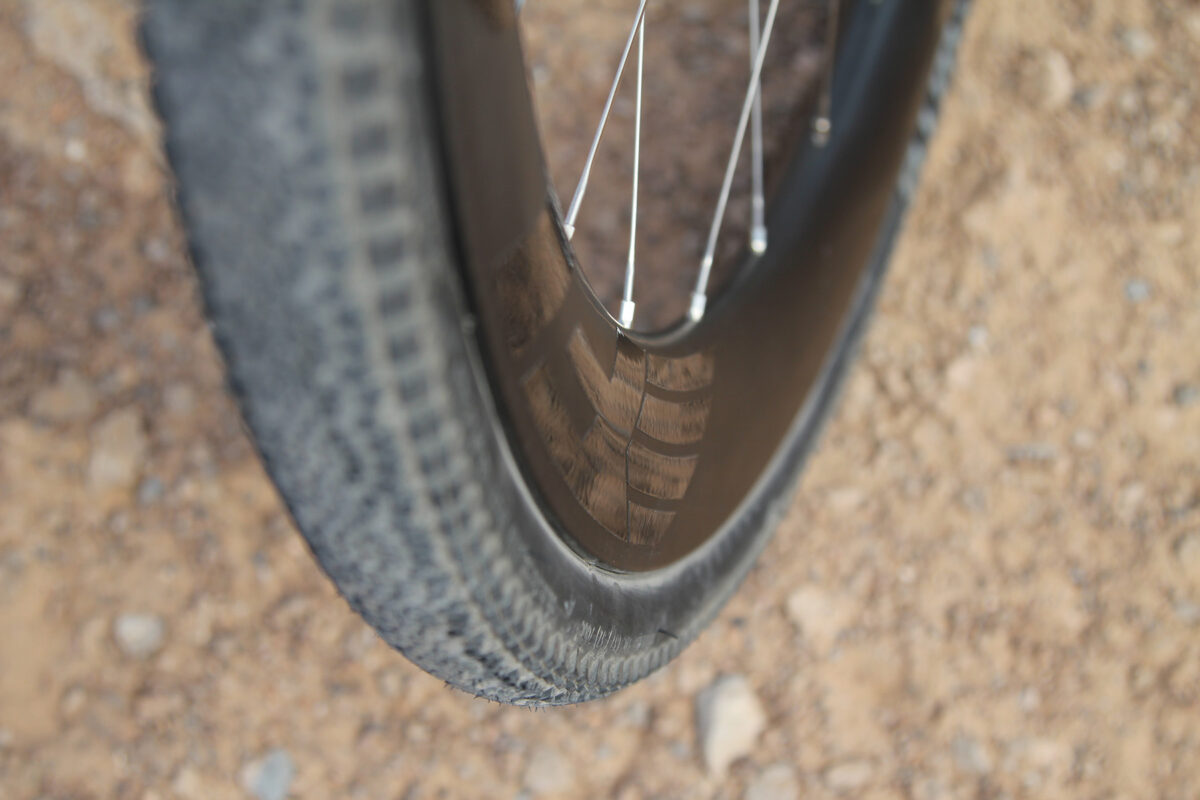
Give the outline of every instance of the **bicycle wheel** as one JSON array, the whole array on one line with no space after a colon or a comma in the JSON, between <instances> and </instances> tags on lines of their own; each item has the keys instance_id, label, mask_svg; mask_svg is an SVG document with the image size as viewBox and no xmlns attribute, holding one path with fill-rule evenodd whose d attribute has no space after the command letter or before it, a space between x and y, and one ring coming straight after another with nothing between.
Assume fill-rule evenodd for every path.
<instances>
[{"instance_id":1,"label":"bicycle wheel","mask_svg":"<svg viewBox=\"0 0 1200 800\"><path fill-rule=\"evenodd\" d=\"M833 136L820 148L800 126L764 218L771 244L761 255L743 246L727 287L676 325L647 334L620 323L596 297L575 259L558 202L548 185L512 0L316 0L270 3L151 0L142 26L182 212L210 318L243 414L270 474L317 558L347 599L387 641L430 672L469 692L513 704L559 704L603 696L666 664L713 617L752 564L779 517L865 323L947 80L966 3L901 0L843 3L830 98Z\"/></svg>"}]
</instances>

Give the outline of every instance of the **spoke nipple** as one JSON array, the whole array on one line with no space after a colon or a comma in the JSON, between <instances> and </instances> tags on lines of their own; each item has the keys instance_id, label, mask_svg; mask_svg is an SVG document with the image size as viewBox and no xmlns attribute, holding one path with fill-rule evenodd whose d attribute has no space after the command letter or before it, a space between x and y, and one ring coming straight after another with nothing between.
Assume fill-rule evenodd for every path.
<instances>
[{"instance_id":1,"label":"spoke nipple","mask_svg":"<svg viewBox=\"0 0 1200 800\"><path fill-rule=\"evenodd\" d=\"M568 223L564 223L563 228L566 234L568 241L572 240L575 232L575 226Z\"/></svg>"},{"instance_id":2,"label":"spoke nipple","mask_svg":"<svg viewBox=\"0 0 1200 800\"><path fill-rule=\"evenodd\" d=\"M829 141L831 129L831 120L825 116L820 116L815 119L813 125L812 140L813 144L819 147L825 146Z\"/></svg>"},{"instance_id":3,"label":"spoke nipple","mask_svg":"<svg viewBox=\"0 0 1200 800\"><path fill-rule=\"evenodd\" d=\"M753 253L757 255L761 255L766 252L768 240L766 227L762 225L755 225L751 233L750 240L750 247Z\"/></svg>"},{"instance_id":4,"label":"spoke nipple","mask_svg":"<svg viewBox=\"0 0 1200 800\"><path fill-rule=\"evenodd\" d=\"M689 318L694 322L698 322L703 318L706 308L707 296L700 293L693 293L688 314Z\"/></svg>"},{"instance_id":5,"label":"spoke nipple","mask_svg":"<svg viewBox=\"0 0 1200 800\"><path fill-rule=\"evenodd\" d=\"M630 328L634 319L636 305L633 301L625 300L621 300L620 309L618 320L621 325L626 328Z\"/></svg>"}]
</instances>

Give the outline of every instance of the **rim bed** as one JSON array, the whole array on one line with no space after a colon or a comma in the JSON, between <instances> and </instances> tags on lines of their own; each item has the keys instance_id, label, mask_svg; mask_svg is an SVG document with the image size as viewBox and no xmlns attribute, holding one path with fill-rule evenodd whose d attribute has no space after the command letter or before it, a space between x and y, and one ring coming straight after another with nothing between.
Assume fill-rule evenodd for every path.
<instances>
[{"instance_id":1,"label":"rim bed","mask_svg":"<svg viewBox=\"0 0 1200 800\"><path fill-rule=\"evenodd\" d=\"M573 259L547 184L512 9L449 0L431 5L442 124L467 291L478 318L482 350L513 450L552 527L585 558L620 571L643 571L675 564L710 542L773 471L777 453L798 437L810 439L817 412L825 406L845 359L842 350L873 289L900 212L893 202L895 178L904 160L945 6L910 0L886 4L854 3L845 8L834 78L833 140L820 151L803 146L787 167L766 216L773 240L753 270L739 269L699 323L683 322L656 335L624 330L596 298ZM528 376L544 370L581 331L604 367L641 356L648 377L656 359L674 364L705 353L711 360L711 385L683 391L642 388L643 397L704 405L701 438L665 447L632 428L626 446L626 499L634 493L628 478L630 446L646 443L667 465L691 461L682 491L671 498L637 495L637 505L668 519L657 540L635 543L631 523L623 538L581 503L544 445L545 432L529 407ZM492 298L503 296L505 270L515 262L537 265L540 260L569 275L566 298L547 323L542 353L516 353L506 335L505 311ZM475 78L488 74L486 88Z\"/></svg>"}]
</instances>

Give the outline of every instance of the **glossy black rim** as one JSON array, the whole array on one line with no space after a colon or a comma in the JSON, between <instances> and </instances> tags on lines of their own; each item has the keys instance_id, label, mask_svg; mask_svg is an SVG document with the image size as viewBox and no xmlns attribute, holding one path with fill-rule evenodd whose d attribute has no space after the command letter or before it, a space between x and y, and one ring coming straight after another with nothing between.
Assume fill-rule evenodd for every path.
<instances>
[{"instance_id":1,"label":"glossy black rim","mask_svg":"<svg viewBox=\"0 0 1200 800\"><path fill-rule=\"evenodd\" d=\"M829 378L829 366L846 342L851 311L878 275L881 243L948 2L852 3L844 9L833 91L834 138L822 150L801 146L784 171L767 213L772 247L716 297L703 320L648 337L622 330L594 297L570 253L544 169L512 5L508 0L441 0L429 4L434 80L460 263L491 385L519 465L552 526L583 558L618 571L640 572L673 565L710 542L773 469L781 446L791 437L811 432L795 430Z\"/></svg>"}]
</instances>

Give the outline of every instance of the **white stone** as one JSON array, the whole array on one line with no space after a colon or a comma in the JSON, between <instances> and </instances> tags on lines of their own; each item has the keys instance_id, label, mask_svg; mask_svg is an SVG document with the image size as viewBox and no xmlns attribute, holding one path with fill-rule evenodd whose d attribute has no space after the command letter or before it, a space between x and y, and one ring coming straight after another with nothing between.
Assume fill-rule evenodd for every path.
<instances>
[{"instance_id":1,"label":"white stone","mask_svg":"<svg viewBox=\"0 0 1200 800\"><path fill-rule=\"evenodd\" d=\"M724 776L733 762L750 754L766 725L767 718L760 702L746 679L740 675L720 677L696 697L696 720L699 744L707 770L714 776Z\"/></svg>"},{"instance_id":2,"label":"white stone","mask_svg":"<svg viewBox=\"0 0 1200 800\"><path fill-rule=\"evenodd\" d=\"M138 658L148 658L161 649L165 635L165 624L160 617L147 613L124 613L115 620L113 630L115 639L122 652L131 657Z\"/></svg>"},{"instance_id":3,"label":"white stone","mask_svg":"<svg viewBox=\"0 0 1200 800\"><path fill-rule=\"evenodd\" d=\"M1156 50L1156 42L1152 35L1142 29L1126 29L1123 38L1125 46L1129 53L1139 60L1150 56Z\"/></svg>"},{"instance_id":4,"label":"white stone","mask_svg":"<svg viewBox=\"0 0 1200 800\"><path fill-rule=\"evenodd\" d=\"M859 790L868 784L874 776L874 765L868 759L851 759L831 766L824 773L824 782L832 790L839 793Z\"/></svg>"},{"instance_id":5,"label":"white stone","mask_svg":"<svg viewBox=\"0 0 1200 800\"><path fill-rule=\"evenodd\" d=\"M947 367L946 374L947 385L957 389L969 388L972 382L978 366L977 360L969 356L961 356L953 360Z\"/></svg>"},{"instance_id":6,"label":"white stone","mask_svg":"<svg viewBox=\"0 0 1200 800\"><path fill-rule=\"evenodd\" d=\"M257 800L284 800L288 796L295 771L294 763L289 753L281 748L275 748L262 757L250 762L243 767L241 774L242 787Z\"/></svg>"},{"instance_id":7,"label":"white stone","mask_svg":"<svg viewBox=\"0 0 1200 800\"><path fill-rule=\"evenodd\" d=\"M126 408L114 412L103 419L93 430L91 455L88 466L88 482L95 488L118 488L131 489L137 482L147 450L147 442L140 417L134 408Z\"/></svg>"},{"instance_id":8,"label":"white stone","mask_svg":"<svg viewBox=\"0 0 1200 800\"><path fill-rule=\"evenodd\" d=\"M1186 624L1193 625L1200 623L1200 604L1185 600L1181 600L1173 604L1173 610L1177 618Z\"/></svg>"},{"instance_id":9,"label":"white stone","mask_svg":"<svg viewBox=\"0 0 1200 800\"><path fill-rule=\"evenodd\" d=\"M1047 110L1054 110L1064 107L1070 101L1074 91L1074 80L1069 62L1063 54L1056 50L1050 50L1045 55L1042 66L1043 72L1042 103Z\"/></svg>"},{"instance_id":10,"label":"white stone","mask_svg":"<svg viewBox=\"0 0 1200 800\"><path fill-rule=\"evenodd\" d=\"M842 513L853 511L862 505L867 498L866 493L857 487L838 487L830 491L827 496L827 506L834 511Z\"/></svg>"},{"instance_id":11,"label":"white stone","mask_svg":"<svg viewBox=\"0 0 1200 800\"><path fill-rule=\"evenodd\" d=\"M787 615L814 649L823 655L830 649L841 631L851 624L855 616L855 605L848 597L832 593L817 585L807 585L793 592L789 597L786 604Z\"/></svg>"},{"instance_id":12,"label":"white stone","mask_svg":"<svg viewBox=\"0 0 1200 800\"><path fill-rule=\"evenodd\" d=\"M123 124L144 142L151 142L157 127L137 77L136 50L126 44L121 34L129 21L121 14L108 14L96 4L74 0L40 0L25 4L25 28L30 42L36 51L75 78L81 86L85 100L92 109Z\"/></svg>"}]
</instances>

